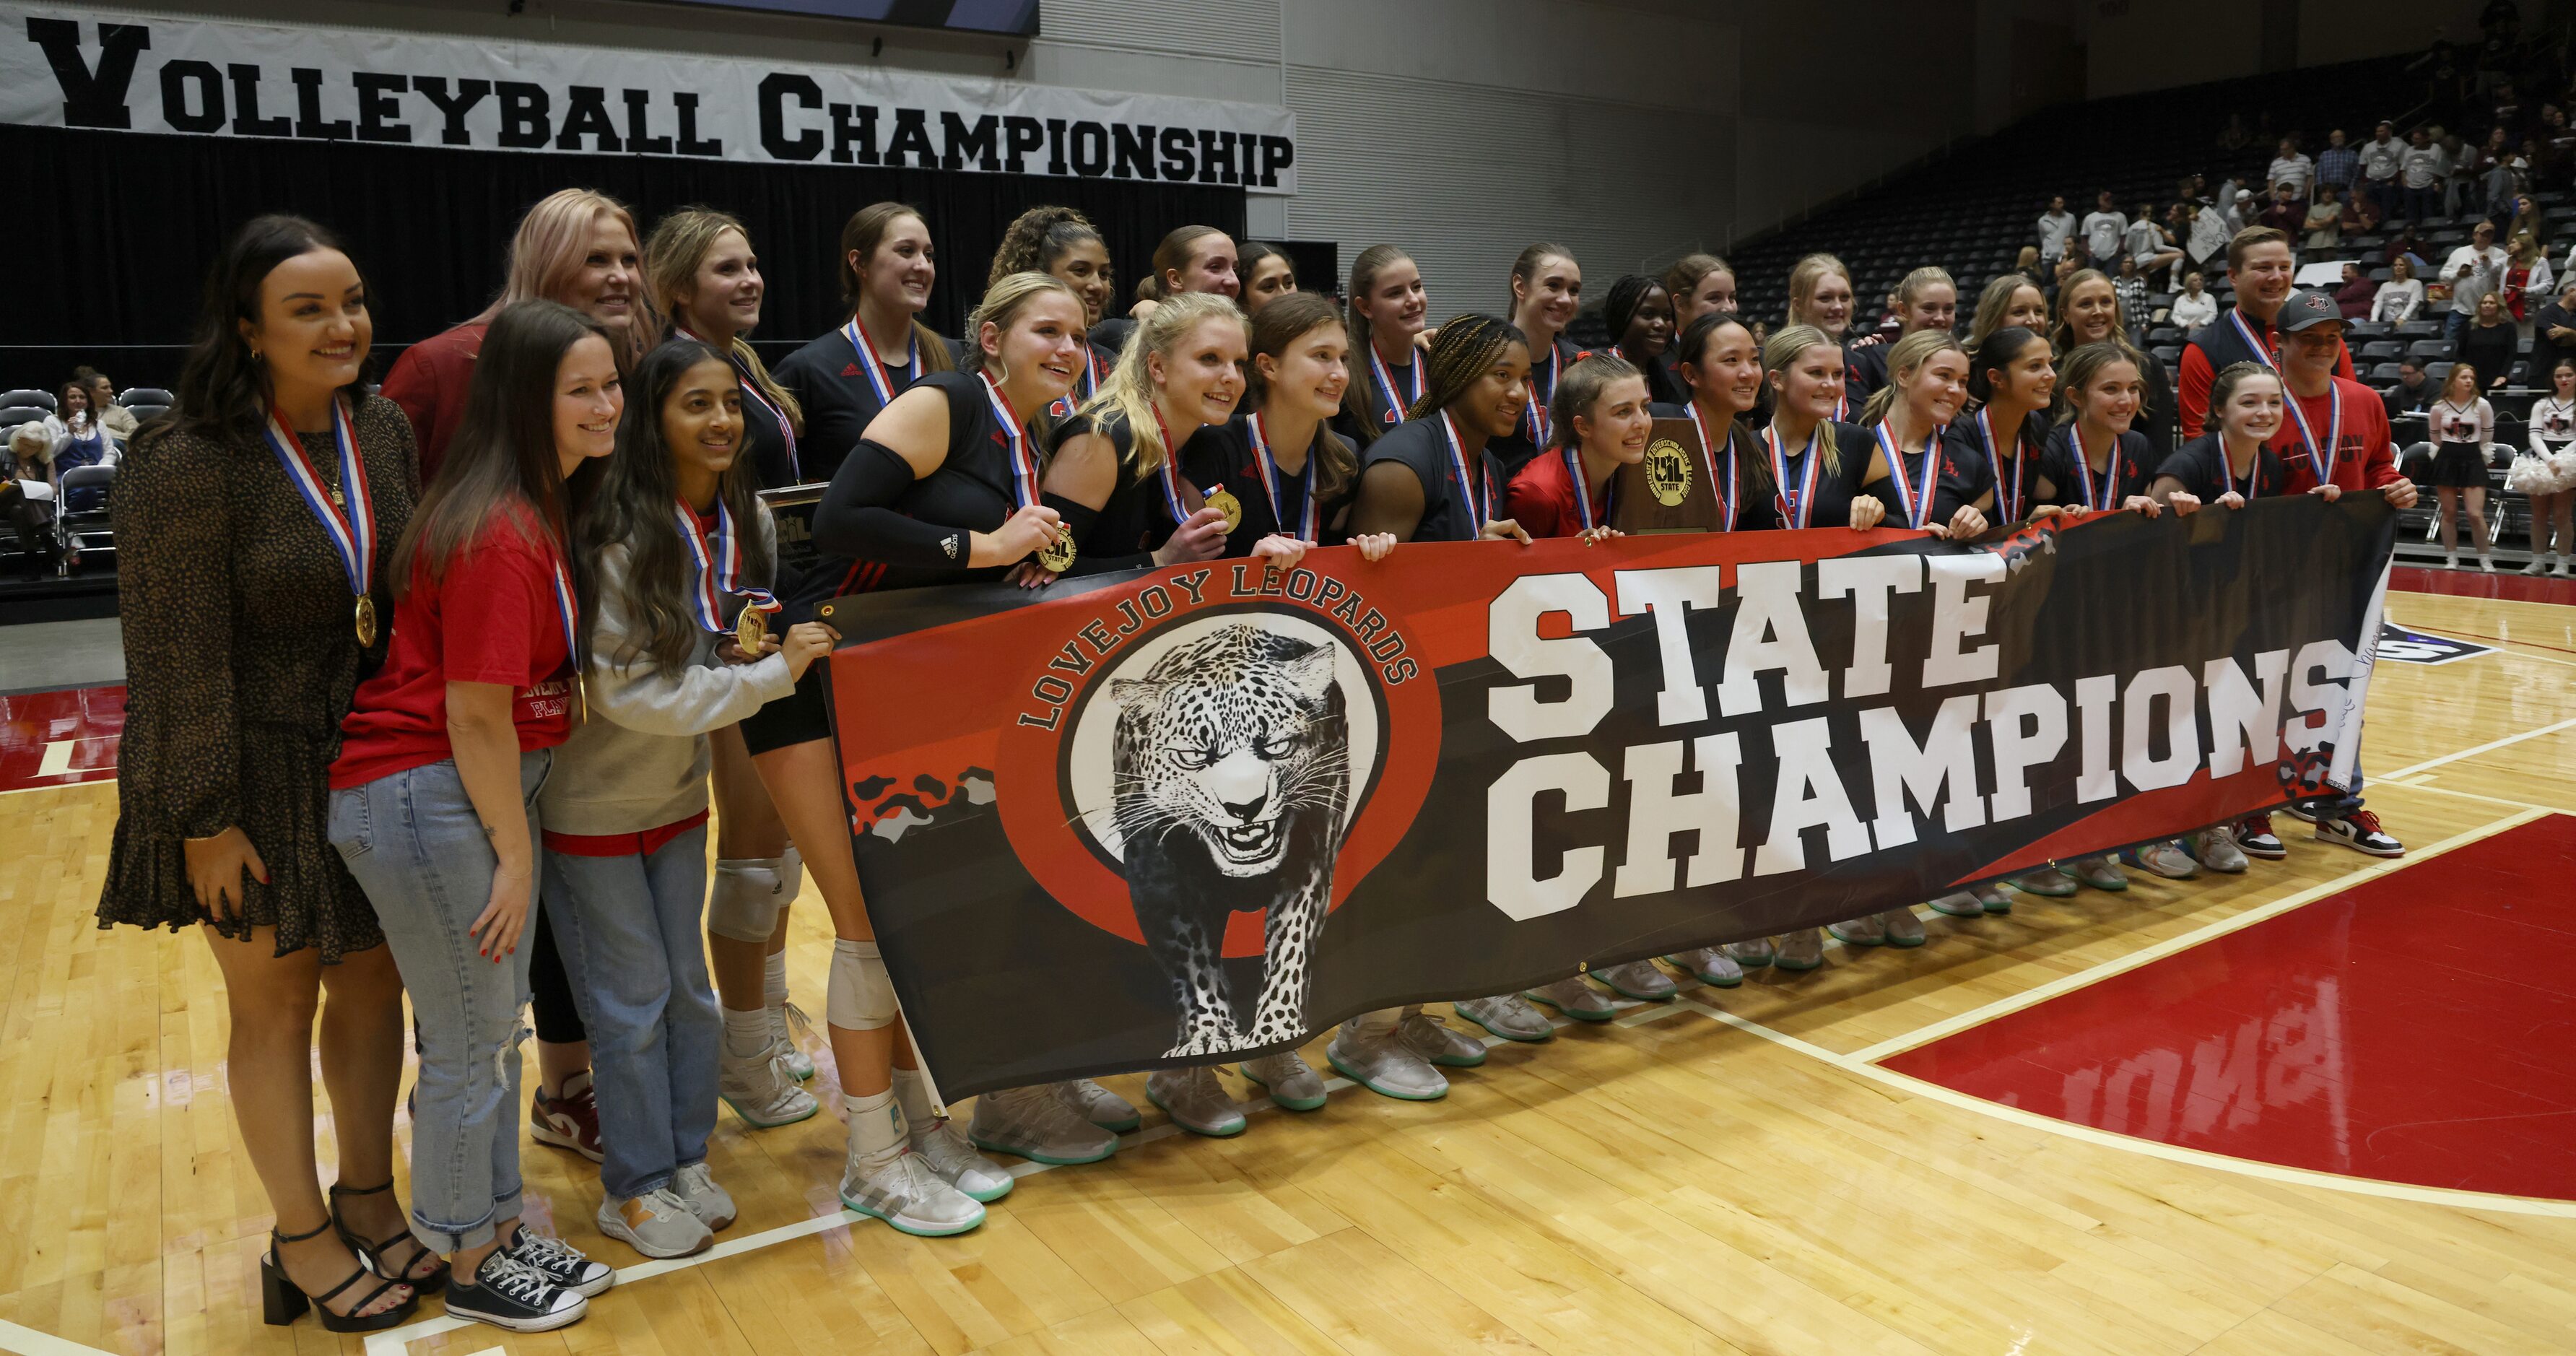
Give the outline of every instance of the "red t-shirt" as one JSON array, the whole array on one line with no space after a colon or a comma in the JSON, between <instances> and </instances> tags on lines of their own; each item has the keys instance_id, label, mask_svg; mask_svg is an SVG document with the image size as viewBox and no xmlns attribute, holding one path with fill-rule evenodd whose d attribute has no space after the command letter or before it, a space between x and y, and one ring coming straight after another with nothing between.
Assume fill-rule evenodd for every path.
<instances>
[{"instance_id":1,"label":"red t-shirt","mask_svg":"<svg viewBox=\"0 0 2576 1356\"><path fill-rule=\"evenodd\" d=\"M2329 392L2312 397L2291 393L2321 449L2332 435L2336 401L2342 408L2341 433L2337 441L2331 478L2341 490L2354 491L2383 487L2399 479L2385 405L2378 393L2354 380L2334 377ZM2301 494L2318 485L2297 420L2285 412L2282 430L2268 445L2289 471L2283 494Z\"/></svg>"},{"instance_id":2,"label":"red t-shirt","mask_svg":"<svg viewBox=\"0 0 2576 1356\"><path fill-rule=\"evenodd\" d=\"M1516 473L1506 488L1506 513L1533 538L1574 536L1586 526L1578 506L1576 478L1570 474L1564 453L1552 448L1541 452ZM1607 526L1609 521L1608 485L1593 506L1595 523Z\"/></svg>"},{"instance_id":3,"label":"red t-shirt","mask_svg":"<svg viewBox=\"0 0 2576 1356\"><path fill-rule=\"evenodd\" d=\"M434 579L423 561L416 564L409 589L396 605L385 662L356 692L351 713L343 723L343 745L329 775L333 789L352 787L452 757L445 702L448 682L503 683L517 692L513 715L522 752L559 746L570 734L569 646L556 591L557 555L524 511L514 516L530 525L525 531L500 514Z\"/></svg>"},{"instance_id":4,"label":"red t-shirt","mask_svg":"<svg viewBox=\"0 0 2576 1356\"><path fill-rule=\"evenodd\" d=\"M421 485L428 486L461 422L475 362L486 326L470 322L410 346L399 356L384 380L381 393L402 408L415 429Z\"/></svg>"}]
</instances>

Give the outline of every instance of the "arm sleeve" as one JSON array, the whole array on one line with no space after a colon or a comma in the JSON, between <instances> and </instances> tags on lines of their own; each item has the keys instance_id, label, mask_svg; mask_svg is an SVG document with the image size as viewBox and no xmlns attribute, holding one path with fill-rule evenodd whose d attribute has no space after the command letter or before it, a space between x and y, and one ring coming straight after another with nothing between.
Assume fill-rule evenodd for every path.
<instances>
[{"instance_id":1,"label":"arm sleeve","mask_svg":"<svg viewBox=\"0 0 2576 1356\"><path fill-rule=\"evenodd\" d=\"M890 507L917 480L909 462L889 447L862 438L837 468L813 517L812 538L819 551L848 558L931 568L965 568L972 537L966 530L925 523Z\"/></svg>"},{"instance_id":2,"label":"arm sleeve","mask_svg":"<svg viewBox=\"0 0 2576 1356\"><path fill-rule=\"evenodd\" d=\"M1155 565L1151 551L1102 556L1086 549L1077 552L1076 558L1067 572L1067 577L1077 577L1148 568ZM1103 510L1096 510L1064 496L1047 493L1041 496L1041 503L1056 510L1077 543L1090 541L1103 516Z\"/></svg>"},{"instance_id":3,"label":"arm sleeve","mask_svg":"<svg viewBox=\"0 0 2576 1356\"><path fill-rule=\"evenodd\" d=\"M231 623L236 589L230 497L218 449L190 438L173 437L156 444L121 473L114 491L120 522L120 614L132 713L120 755L128 775L120 779L124 810L142 817L155 833L170 837L206 837L242 823L238 798L239 735L234 708Z\"/></svg>"},{"instance_id":4,"label":"arm sleeve","mask_svg":"<svg viewBox=\"0 0 2576 1356\"><path fill-rule=\"evenodd\" d=\"M622 547L610 547L600 558L600 601L592 638L593 664L586 692L592 710L622 726L646 734L686 737L700 735L738 721L794 689L784 657L773 654L749 665L659 665L650 655L636 655L625 663L614 662L633 626L624 585L629 553Z\"/></svg>"}]
</instances>

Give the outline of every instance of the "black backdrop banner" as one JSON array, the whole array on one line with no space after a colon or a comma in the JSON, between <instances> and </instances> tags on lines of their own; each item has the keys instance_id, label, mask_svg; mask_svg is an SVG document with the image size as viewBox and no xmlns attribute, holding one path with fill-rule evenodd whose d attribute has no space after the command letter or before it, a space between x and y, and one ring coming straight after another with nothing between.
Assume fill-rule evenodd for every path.
<instances>
[{"instance_id":1,"label":"black backdrop banner","mask_svg":"<svg viewBox=\"0 0 2576 1356\"><path fill-rule=\"evenodd\" d=\"M500 289L509 237L529 205L562 187L594 187L631 205L645 231L661 213L696 202L728 211L746 221L769 287L757 343L772 361L846 318L838 288L838 233L850 213L877 200L904 200L925 210L940 270L925 321L951 336L982 289L993 251L1010 220L1032 205L1075 206L1102 227L1124 295L1147 270L1152 248L1170 228L1200 222L1242 236L1246 201L1241 187L855 167L776 167L725 161L542 152L486 152L334 142L186 137L0 124L0 159L28 196L8 217L18 300L0 311L0 386L53 387L84 361L110 373L121 385L169 385L195 314L205 271L233 227L261 212L288 211L320 220L343 238L372 285L380 377L396 349L477 314Z\"/></svg>"},{"instance_id":2,"label":"black backdrop banner","mask_svg":"<svg viewBox=\"0 0 2576 1356\"><path fill-rule=\"evenodd\" d=\"M1274 580L1255 562L1219 561L1051 586L929 590L835 600L832 711L871 918L927 1063L949 1096L1109 1071L1162 1067L1277 1049L1369 1008L1504 992L1603 965L1902 908L1981 880L2234 820L2349 774L2396 518L2377 493L2150 519L2123 513L1964 546L1895 531L1667 535L1580 542L1415 544L1374 565L1339 547Z\"/></svg>"}]
</instances>

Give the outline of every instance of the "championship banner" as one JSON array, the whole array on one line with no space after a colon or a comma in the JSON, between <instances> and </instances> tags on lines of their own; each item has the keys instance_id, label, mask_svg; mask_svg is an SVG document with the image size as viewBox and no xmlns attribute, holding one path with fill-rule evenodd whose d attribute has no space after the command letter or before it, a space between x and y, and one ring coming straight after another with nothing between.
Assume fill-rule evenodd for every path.
<instances>
[{"instance_id":1,"label":"championship banner","mask_svg":"<svg viewBox=\"0 0 2576 1356\"><path fill-rule=\"evenodd\" d=\"M2280 499L2153 520L2122 512L1967 546L1890 530L1675 534L1580 542L1408 544L1373 565L1348 548L1314 551L1284 574L1238 559L1020 588L929 589L835 600L831 706L869 914L927 1063L948 1095L1269 1052L1370 1008L1503 993L1600 966L1872 914L2046 863L2170 837L2281 804L2291 788L2346 782L2396 515L2373 493Z\"/></svg>"},{"instance_id":2,"label":"championship banner","mask_svg":"<svg viewBox=\"0 0 2576 1356\"><path fill-rule=\"evenodd\" d=\"M215 22L0 4L0 121L27 125L244 138L293 138L479 149L698 157L758 163L850 165L1236 185L1258 194L1296 192L1294 116L1281 107L900 72L877 67L814 65L324 28Z\"/></svg>"}]
</instances>

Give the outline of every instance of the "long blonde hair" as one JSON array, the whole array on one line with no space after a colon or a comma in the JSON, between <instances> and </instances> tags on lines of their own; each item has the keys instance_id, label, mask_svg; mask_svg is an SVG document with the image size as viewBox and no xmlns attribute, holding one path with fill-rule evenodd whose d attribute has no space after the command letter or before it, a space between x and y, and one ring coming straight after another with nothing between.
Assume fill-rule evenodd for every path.
<instances>
[{"instance_id":1,"label":"long blonde hair","mask_svg":"<svg viewBox=\"0 0 2576 1356\"><path fill-rule=\"evenodd\" d=\"M1158 470L1173 450L1164 445L1155 405L1155 389L1148 362L1150 356L1170 361L1187 335L1204 321L1227 320L1242 328L1246 320L1231 298L1215 293L1174 293L1164 297L1156 309L1139 321L1109 375L1077 412L1102 433L1112 421L1124 421L1131 435L1131 473L1139 481Z\"/></svg>"},{"instance_id":2,"label":"long blonde hair","mask_svg":"<svg viewBox=\"0 0 2576 1356\"><path fill-rule=\"evenodd\" d=\"M1889 349L1886 361L1888 380L1871 394L1863 409L1861 423L1865 428L1884 418L1892 406L1905 376L1917 371L1934 356L1943 351L1957 351L1966 356L1965 348L1946 330L1921 330L1905 336Z\"/></svg>"},{"instance_id":3,"label":"long blonde hair","mask_svg":"<svg viewBox=\"0 0 2576 1356\"><path fill-rule=\"evenodd\" d=\"M1805 351L1814 347L1840 347L1818 327L1805 324L1790 324L1773 334L1763 345L1761 355L1766 383L1774 376L1783 372ZM1819 420L1818 439L1819 451L1827 471L1839 473L1838 453L1832 419Z\"/></svg>"},{"instance_id":4,"label":"long blonde hair","mask_svg":"<svg viewBox=\"0 0 2576 1356\"><path fill-rule=\"evenodd\" d=\"M508 305L527 300L560 300L587 257L588 234L599 216L606 215L621 223L642 254L642 235L630 210L620 201L594 190L568 187L539 200L521 220L510 243L504 286L499 296L469 323L491 324ZM636 299L635 312L617 356L621 371L629 368L661 339L662 318L647 289Z\"/></svg>"},{"instance_id":5,"label":"long blonde hair","mask_svg":"<svg viewBox=\"0 0 2576 1356\"><path fill-rule=\"evenodd\" d=\"M748 246L748 229L732 215L696 204L675 210L659 220L644 248L644 280L654 306L677 323L681 296L694 290L697 271L723 231L731 230L743 236ZM734 366L748 376L764 397L780 410L795 434L801 436L805 430L801 407L789 392L773 378L749 343L737 333L725 349Z\"/></svg>"},{"instance_id":6,"label":"long blonde hair","mask_svg":"<svg viewBox=\"0 0 2576 1356\"><path fill-rule=\"evenodd\" d=\"M1806 319L1804 314L1810 307L1816 287L1827 273L1839 274L1848 286L1853 288L1855 313L1858 305L1857 288L1849 268L1834 255L1819 252L1810 254L1800 259L1789 275L1784 326L1791 328L1812 328L1822 335L1821 327ZM1821 342L1833 342L1829 337Z\"/></svg>"},{"instance_id":7,"label":"long blonde hair","mask_svg":"<svg viewBox=\"0 0 2576 1356\"><path fill-rule=\"evenodd\" d=\"M1050 292L1060 293L1080 304L1080 297L1069 284L1049 273L1026 270L1003 275L988 287L974 312L967 318L963 346L964 356L959 370L972 374L984 373L988 359L981 346L981 327L989 321L1006 333L1020 312L1035 297ZM993 374L996 381L1007 380L1009 373L996 363Z\"/></svg>"}]
</instances>

